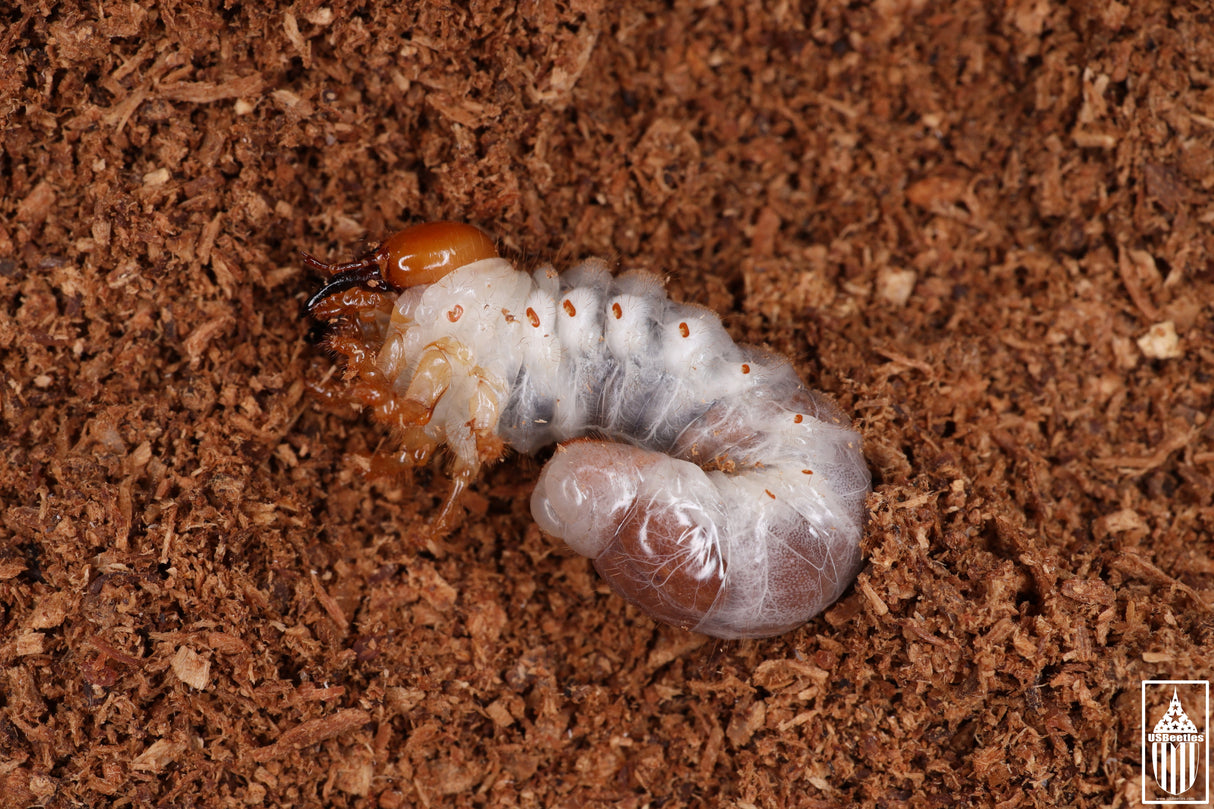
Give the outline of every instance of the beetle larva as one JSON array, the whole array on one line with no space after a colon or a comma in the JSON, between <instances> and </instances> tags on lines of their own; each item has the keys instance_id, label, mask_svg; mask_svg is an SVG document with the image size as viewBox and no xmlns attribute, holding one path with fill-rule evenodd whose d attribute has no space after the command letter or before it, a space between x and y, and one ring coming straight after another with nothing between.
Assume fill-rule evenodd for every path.
<instances>
[{"instance_id":1,"label":"beetle larva","mask_svg":"<svg viewBox=\"0 0 1214 809\"><path fill-rule=\"evenodd\" d=\"M734 343L711 310L669 300L658 277L638 271L613 276L603 261L591 258L559 276L550 266L526 274L498 256L490 237L468 224L436 223L411 226L353 263L326 265L305 254L305 263L332 276L307 305L314 317L331 323L328 344L345 358L357 377L353 395L399 434L402 464L422 463L444 444L450 451L453 488L440 520L483 465L500 459L507 447L529 453L553 443L561 444L542 471L530 503L539 527L588 557L618 593L661 621L721 638L763 637L784 632L806 621L837 599L859 572L864 502L871 485L858 434L830 398L806 388L787 361L762 350Z\"/></svg>"}]
</instances>

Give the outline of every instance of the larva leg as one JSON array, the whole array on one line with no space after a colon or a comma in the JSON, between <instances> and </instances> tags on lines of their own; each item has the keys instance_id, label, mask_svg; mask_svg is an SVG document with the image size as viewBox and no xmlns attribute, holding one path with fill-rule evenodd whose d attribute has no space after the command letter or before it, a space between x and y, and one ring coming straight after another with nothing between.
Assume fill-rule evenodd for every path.
<instances>
[{"instance_id":1,"label":"larva leg","mask_svg":"<svg viewBox=\"0 0 1214 809\"><path fill-rule=\"evenodd\" d=\"M430 459L440 443L440 439L419 425L412 425L401 430L399 434L401 448L397 456L398 462L403 466L419 466L424 464Z\"/></svg>"},{"instance_id":2,"label":"larva leg","mask_svg":"<svg viewBox=\"0 0 1214 809\"><path fill-rule=\"evenodd\" d=\"M499 460L505 452L505 444L498 434L498 425L502 392L499 385L494 384L479 367L464 371L471 387L466 403L468 419L454 431L448 431L445 437L453 456L449 471L452 481L452 489L438 520L440 525L448 524L453 509L461 493L479 474L482 466Z\"/></svg>"},{"instance_id":3,"label":"larva leg","mask_svg":"<svg viewBox=\"0 0 1214 809\"><path fill-rule=\"evenodd\" d=\"M439 399L445 394L451 384L453 373L451 356L444 346L433 344L424 349L404 397L398 401L397 417L402 427L409 425L424 425L429 423Z\"/></svg>"},{"instance_id":4,"label":"larva leg","mask_svg":"<svg viewBox=\"0 0 1214 809\"><path fill-rule=\"evenodd\" d=\"M441 535L451 530L454 526L459 511L458 502L468 484L473 478L475 474L467 474L455 473L452 477L452 483L450 492L440 512L434 521L433 526L436 532Z\"/></svg>"},{"instance_id":5,"label":"larva leg","mask_svg":"<svg viewBox=\"0 0 1214 809\"><path fill-rule=\"evenodd\" d=\"M479 368L474 369L475 383L470 404L470 417L469 425L476 443L478 456L481 463L489 463L498 460L505 451L505 444L497 432L501 413L501 404L505 396L505 391Z\"/></svg>"},{"instance_id":6,"label":"larva leg","mask_svg":"<svg viewBox=\"0 0 1214 809\"><path fill-rule=\"evenodd\" d=\"M348 409L349 386L341 381L341 375L336 372L335 366L320 380L309 380L305 382L308 392L328 409L344 412Z\"/></svg>"},{"instance_id":7,"label":"larva leg","mask_svg":"<svg viewBox=\"0 0 1214 809\"><path fill-rule=\"evenodd\" d=\"M392 386L375 364L374 357L367 349L366 339L357 325L345 319L334 324L325 344L333 351L346 357L348 369L356 375L357 380L349 394L362 405L374 409L377 420L390 423L390 411L394 410Z\"/></svg>"},{"instance_id":8,"label":"larva leg","mask_svg":"<svg viewBox=\"0 0 1214 809\"><path fill-rule=\"evenodd\" d=\"M452 481L451 491L436 521L436 529L447 530L452 526L459 497L467 486L477 478L483 465L497 461L504 454L505 444L497 432L504 390L484 370L469 363L466 350L452 340L440 340L425 349L402 403L402 415L410 417L426 439L437 437L448 444L453 456L448 471ZM421 458L428 457L435 447L432 443L414 449L411 439L413 431L407 429L402 436L403 446ZM426 430L436 410L441 407L444 415Z\"/></svg>"},{"instance_id":9,"label":"larva leg","mask_svg":"<svg viewBox=\"0 0 1214 809\"><path fill-rule=\"evenodd\" d=\"M501 392L478 367L471 372L474 378L472 394L469 401L469 419L467 423L471 440L470 446L452 442L455 455L450 470L452 487L442 509L435 522L435 527L440 533L448 530L453 526L461 493L479 474L482 465L496 461L504 454L505 444L497 433L500 410Z\"/></svg>"}]
</instances>

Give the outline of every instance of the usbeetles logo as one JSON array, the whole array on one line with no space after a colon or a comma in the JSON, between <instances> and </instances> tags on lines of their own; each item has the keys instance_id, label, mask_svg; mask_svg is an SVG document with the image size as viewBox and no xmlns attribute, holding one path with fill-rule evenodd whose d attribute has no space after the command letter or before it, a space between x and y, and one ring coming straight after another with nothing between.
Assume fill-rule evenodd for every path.
<instances>
[{"instance_id":1,"label":"usbeetles logo","mask_svg":"<svg viewBox=\"0 0 1214 809\"><path fill-rule=\"evenodd\" d=\"M1143 804L1203 804L1209 802L1209 681L1142 681L1142 728ZM1200 729L1190 716L1195 716L1203 722ZM1156 718L1153 726L1147 723Z\"/></svg>"}]
</instances>

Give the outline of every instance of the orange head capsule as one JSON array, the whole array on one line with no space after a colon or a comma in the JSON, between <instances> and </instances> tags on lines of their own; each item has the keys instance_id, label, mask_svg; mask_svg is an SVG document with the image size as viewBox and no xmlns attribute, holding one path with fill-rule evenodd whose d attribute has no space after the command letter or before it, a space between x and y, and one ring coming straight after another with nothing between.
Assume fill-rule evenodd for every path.
<instances>
[{"instance_id":1,"label":"orange head capsule","mask_svg":"<svg viewBox=\"0 0 1214 809\"><path fill-rule=\"evenodd\" d=\"M397 289L433 283L457 268L498 255L493 242L481 229L462 223L439 222L417 224L399 232L385 241L374 253L374 260L379 266L384 279L389 285Z\"/></svg>"},{"instance_id":2,"label":"orange head capsule","mask_svg":"<svg viewBox=\"0 0 1214 809\"><path fill-rule=\"evenodd\" d=\"M356 287L378 290L387 289L398 291L414 286L431 284L460 267L498 255L490 237L478 228L462 223L438 222L413 225L392 236L381 245L355 261L326 265L305 252L304 261L306 266L329 274L330 278L323 288L307 302L307 310L314 311L321 301L334 294Z\"/></svg>"}]
</instances>

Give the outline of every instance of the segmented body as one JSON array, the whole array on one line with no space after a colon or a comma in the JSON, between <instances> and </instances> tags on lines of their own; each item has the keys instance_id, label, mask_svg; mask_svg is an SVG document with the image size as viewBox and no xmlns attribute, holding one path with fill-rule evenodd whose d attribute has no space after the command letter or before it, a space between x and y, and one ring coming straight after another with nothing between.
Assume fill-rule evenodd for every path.
<instances>
[{"instance_id":1,"label":"segmented body","mask_svg":"<svg viewBox=\"0 0 1214 809\"><path fill-rule=\"evenodd\" d=\"M459 266L436 280L391 294L379 291L321 314L342 322L332 344L358 367L368 387L361 398L400 430L405 460L424 460L441 444L450 448L456 491L507 446L528 453L557 442L562 444L540 476L531 506L539 526L589 557L616 590L660 620L723 638L767 636L798 626L835 600L859 572L864 500L870 481L857 434L831 400L806 388L786 361L762 350L736 345L710 310L669 300L658 277L641 272L613 276L601 260L589 260L558 276L549 266L526 274L499 257L487 257Z\"/></svg>"}]
</instances>

